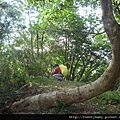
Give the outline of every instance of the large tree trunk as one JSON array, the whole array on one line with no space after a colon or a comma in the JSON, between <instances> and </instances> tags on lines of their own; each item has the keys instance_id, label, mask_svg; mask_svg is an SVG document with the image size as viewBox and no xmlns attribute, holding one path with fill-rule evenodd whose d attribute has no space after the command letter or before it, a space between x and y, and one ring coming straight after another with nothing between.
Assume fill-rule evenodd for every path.
<instances>
[{"instance_id":1,"label":"large tree trunk","mask_svg":"<svg viewBox=\"0 0 120 120\"><path fill-rule=\"evenodd\" d=\"M12 106L12 108L16 108L18 111L29 110L34 110L44 108L52 107L56 105L56 101L62 101L62 102L71 104L72 103L82 102L100 94L111 89L114 85L119 77L120 73L120 28L115 19L113 15L112 8L112 4L111 0L101 0L101 5L103 13L103 16L102 16L104 27L109 39L111 44L112 54L112 58L110 63L108 67L105 71L96 81L86 85L82 86L66 91L61 92L55 91L50 93L46 93L30 97L27 98L18 102L15 102Z\"/></svg>"}]
</instances>

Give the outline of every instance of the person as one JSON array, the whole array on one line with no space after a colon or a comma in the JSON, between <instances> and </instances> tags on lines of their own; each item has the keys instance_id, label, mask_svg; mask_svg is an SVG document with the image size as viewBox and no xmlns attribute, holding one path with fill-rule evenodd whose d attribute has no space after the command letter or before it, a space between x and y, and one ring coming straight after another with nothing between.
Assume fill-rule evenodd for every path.
<instances>
[{"instance_id":1,"label":"person","mask_svg":"<svg viewBox=\"0 0 120 120\"><path fill-rule=\"evenodd\" d=\"M57 80L62 81L63 77L61 70L58 64L56 64L52 67L54 67L54 71L50 74L52 74L54 78L59 79Z\"/></svg>"}]
</instances>

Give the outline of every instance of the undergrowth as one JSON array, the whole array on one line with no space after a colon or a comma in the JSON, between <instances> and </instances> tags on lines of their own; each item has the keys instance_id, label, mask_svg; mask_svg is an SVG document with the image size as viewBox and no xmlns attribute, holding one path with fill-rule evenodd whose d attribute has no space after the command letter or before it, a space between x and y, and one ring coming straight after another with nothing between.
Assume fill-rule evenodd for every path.
<instances>
[{"instance_id":1,"label":"undergrowth","mask_svg":"<svg viewBox=\"0 0 120 120\"><path fill-rule=\"evenodd\" d=\"M7 85L2 85L1 83L0 92L0 98L1 96L0 103L0 108L3 109L3 107L10 106L11 103L12 105L12 102L16 101L22 98L23 100L25 97L32 96L37 94L41 94L43 93L57 90L59 91L66 90L85 84L85 83L76 82L72 81L61 81L63 82L58 81L55 79L51 79L36 77L32 77L28 80L27 80L25 84L14 85L14 86L9 84ZM100 95L93 98L82 103L66 104L62 102L58 101L56 101L56 107L51 108L47 109L46 107L46 109L31 111L32 114L72 114L119 114L120 112L120 92L118 91L112 90L114 91L108 91ZM6 112L5 110L4 114ZM1 110L0 111L2 114Z\"/></svg>"}]
</instances>

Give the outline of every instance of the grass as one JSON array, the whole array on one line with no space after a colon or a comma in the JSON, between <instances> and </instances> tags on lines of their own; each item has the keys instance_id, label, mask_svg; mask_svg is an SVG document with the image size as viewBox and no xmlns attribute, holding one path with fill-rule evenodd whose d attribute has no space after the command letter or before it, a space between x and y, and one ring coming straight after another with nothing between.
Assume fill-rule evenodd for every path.
<instances>
[{"instance_id":1,"label":"grass","mask_svg":"<svg viewBox=\"0 0 120 120\"><path fill-rule=\"evenodd\" d=\"M48 78L33 77L27 82L31 83L30 82L37 86L42 88L43 86L43 88L48 89L52 91L57 90L67 90L77 87L75 86L80 86L86 84L84 83L77 82L71 81L64 81L66 80L62 81L59 81L53 78L48 79Z\"/></svg>"},{"instance_id":2,"label":"grass","mask_svg":"<svg viewBox=\"0 0 120 120\"><path fill-rule=\"evenodd\" d=\"M29 112L25 112L25 113L29 114L120 114L120 91L108 91L104 93L89 100L82 103L67 104L60 102L56 101L57 106L53 108L47 108L45 109L32 111L28 113ZM51 91L62 91L67 90L80 86L84 85L86 83L71 81L64 81L66 80L60 81L55 80L57 79L51 78L47 78L35 77L31 77L27 82L27 83L23 85L18 89L13 86L9 85L4 89L1 88L1 93L0 107L2 108L6 106L9 106L14 100L11 99L15 99L19 101L21 99L23 99L29 96L37 95L38 94L47 93ZM2 92L2 89L3 90L5 91ZM5 105L5 106L3 105L4 103ZM9 92L10 91L12 92Z\"/></svg>"},{"instance_id":3,"label":"grass","mask_svg":"<svg viewBox=\"0 0 120 120\"><path fill-rule=\"evenodd\" d=\"M78 103L70 104L70 105L59 102L57 102L57 106L53 108L45 109L34 111L30 112L33 114L68 114L119 114L120 112L120 93L115 91L109 91L104 93L89 100L82 103ZM23 98L37 94L47 93L47 92L59 90L58 91L68 90L77 87L75 86L80 86L85 84L85 83L70 81L57 81L57 80L53 78L49 78L31 77L29 81L28 80L29 86L27 89L28 92L27 93Z\"/></svg>"}]
</instances>

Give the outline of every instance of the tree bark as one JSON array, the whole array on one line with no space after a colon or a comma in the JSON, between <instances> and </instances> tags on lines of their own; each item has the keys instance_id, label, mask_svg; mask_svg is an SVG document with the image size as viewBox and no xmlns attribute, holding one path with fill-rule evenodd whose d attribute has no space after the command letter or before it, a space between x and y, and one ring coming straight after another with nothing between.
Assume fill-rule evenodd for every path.
<instances>
[{"instance_id":1,"label":"tree bark","mask_svg":"<svg viewBox=\"0 0 120 120\"><path fill-rule=\"evenodd\" d=\"M120 28L114 17L112 9L112 1L110 0L101 0L101 6L103 14L102 17L103 22L105 30L107 34L111 44L112 56L111 62L110 63L108 67L100 77L94 82L92 82L83 86L78 87L67 91L60 92L56 91L49 93L40 94L35 96L29 97L23 100L16 102L12 105L12 109L17 109L18 111L29 110L33 110L51 107L56 106L56 101L61 101L68 104L82 102L87 100L91 98L101 94L106 91L110 90L114 85L119 77L120 73Z\"/></svg>"}]
</instances>

